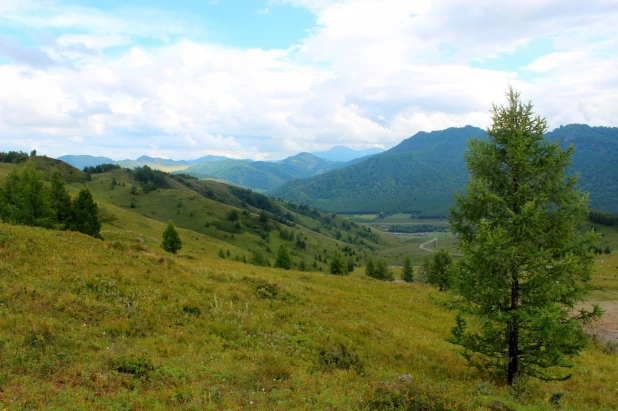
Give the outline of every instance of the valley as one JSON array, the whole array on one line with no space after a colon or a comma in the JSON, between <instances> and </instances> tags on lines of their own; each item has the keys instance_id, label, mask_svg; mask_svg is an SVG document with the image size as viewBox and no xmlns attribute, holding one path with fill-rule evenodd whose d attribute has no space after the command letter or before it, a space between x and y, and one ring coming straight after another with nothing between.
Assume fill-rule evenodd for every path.
<instances>
[{"instance_id":1,"label":"valley","mask_svg":"<svg viewBox=\"0 0 618 411\"><path fill-rule=\"evenodd\" d=\"M146 192L132 171L120 168L89 176L58 161L39 156L31 159L45 176L57 167L66 179L68 191L74 195L83 187L88 187L99 205L103 241L75 233L0 224L0 253L2 328L13 330L10 338L4 340L0 368L6 371L0 403L18 407L51 408L71 405L80 407L173 408L230 409L375 408L385 400L410 395L445 409L491 409L496 404L523 409L544 408L552 392L566 392L564 406L590 410L605 409L618 398L612 389L615 372L615 303L618 299L617 254L598 258L589 303L599 302L608 314L590 330L600 336L577 360L574 378L566 383L531 381L524 396L515 396L504 386L489 384L482 375L468 368L446 340L454 320L454 313L443 306L448 296L426 283L383 282L364 275L365 257L385 258L398 279L405 256L412 260L417 274L424 257L443 247L457 258L457 239L445 229L448 225L444 219L419 219L413 214L340 216L287 202L279 202L246 189L173 175L165 177L165 187ZM278 248L285 244L291 252L292 271L247 264L258 249L273 265ZM160 249L161 235L168 221L174 221L184 246L176 256ZM347 276L328 275L329 263L336 252L352 260L355 269ZM581 229L593 226L602 236L603 246L618 247L617 228L588 222ZM0 179L23 165L0 164ZM415 227L435 229L401 234L395 230ZM401 381L402 374L410 374L411 383ZM266 212L266 225L259 219Z\"/></svg>"}]
</instances>

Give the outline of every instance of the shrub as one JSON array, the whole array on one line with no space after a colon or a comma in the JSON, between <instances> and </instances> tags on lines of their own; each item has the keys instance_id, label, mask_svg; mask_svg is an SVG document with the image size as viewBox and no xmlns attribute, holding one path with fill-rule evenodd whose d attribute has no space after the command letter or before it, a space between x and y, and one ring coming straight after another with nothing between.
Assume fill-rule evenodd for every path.
<instances>
[{"instance_id":1,"label":"shrub","mask_svg":"<svg viewBox=\"0 0 618 411\"><path fill-rule=\"evenodd\" d=\"M170 222L167 227L163 234L163 240L162 238L161 248L170 253L175 254L182 248L182 242L172 223Z\"/></svg>"},{"instance_id":2,"label":"shrub","mask_svg":"<svg viewBox=\"0 0 618 411\"><path fill-rule=\"evenodd\" d=\"M144 355L138 357L132 356L123 356L112 359L111 364L112 369L125 374L129 374L139 378L146 376L155 369L150 359Z\"/></svg>"},{"instance_id":3,"label":"shrub","mask_svg":"<svg viewBox=\"0 0 618 411\"><path fill-rule=\"evenodd\" d=\"M363 372L364 366L359 356L348 348L344 343L340 342L339 343L328 345L330 346L324 348L319 351L318 360L320 365L325 369L353 370L359 373Z\"/></svg>"}]
</instances>

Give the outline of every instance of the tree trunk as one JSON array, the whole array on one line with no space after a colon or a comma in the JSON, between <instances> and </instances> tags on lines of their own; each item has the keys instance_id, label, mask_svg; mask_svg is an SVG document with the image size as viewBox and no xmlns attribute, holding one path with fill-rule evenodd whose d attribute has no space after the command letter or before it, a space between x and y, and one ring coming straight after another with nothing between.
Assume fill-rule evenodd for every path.
<instances>
[{"instance_id":1,"label":"tree trunk","mask_svg":"<svg viewBox=\"0 0 618 411\"><path fill-rule=\"evenodd\" d=\"M511 286L511 303L510 305L511 317L507 327L508 337L508 362L507 381L508 385L512 385L517 380L519 363L518 362L519 358L518 341L518 320L516 312L518 308L519 296L519 283L518 278L514 277Z\"/></svg>"}]
</instances>

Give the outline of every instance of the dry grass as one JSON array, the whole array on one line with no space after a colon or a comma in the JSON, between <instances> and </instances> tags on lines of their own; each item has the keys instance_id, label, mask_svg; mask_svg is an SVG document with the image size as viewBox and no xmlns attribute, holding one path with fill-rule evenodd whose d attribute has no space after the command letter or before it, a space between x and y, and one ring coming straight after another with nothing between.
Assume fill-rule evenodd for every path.
<instances>
[{"instance_id":1,"label":"dry grass","mask_svg":"<svg viewBox=\"0 0 618 411\"><path fill-rule=\"evenodd\" d=\"M452 325L454 314L439 307L442 297L435 289L419 284L390 284L367 278L359 272L347 277L258 268L198 253L193 260L166 255L152 244L136 242L129 233L109 225L104 234L112 240L100 241L75 233L0 225L0 364L1 376L0 406L12 409L313 409L355 409L392 400L404 390L444 409L476 409L508 404L524 409L545 409L552 393L563 392L564 409L611 409L618 401L615 378L618 367L616 357L591 346L578 360L574 379L565 383L530 382L527 392L515 396L505 388L488 383L469 369L445 339ZM414 383L396 383L398 375L410 373Z\"/></svg>"}]
</instances>

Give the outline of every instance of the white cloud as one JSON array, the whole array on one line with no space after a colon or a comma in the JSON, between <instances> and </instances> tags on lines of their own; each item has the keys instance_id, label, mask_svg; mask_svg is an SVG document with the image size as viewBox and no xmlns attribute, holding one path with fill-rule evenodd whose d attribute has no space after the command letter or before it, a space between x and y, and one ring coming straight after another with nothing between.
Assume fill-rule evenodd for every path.
<instances>
[{"instance_id":1,"label":"white cloud","mask_svg":"<svg viewBox=\"0 0 618 411\"><path fill-rule=\"evenodd\" d=\"M29 30L49 30L60 35L26 53L9 43L11 64L0 66L0 132L14 142L33 145L50 155L88 152L123 158L145 154L185 158L211 153L237 157L276 158L339 143L359 148L378 145L391 146L416 132L470 124L484 127L489 123L491 103L501 104L509 83L522 91L524 99L532 99L541 115L547 116L551 125L586 122L597 125L618 125L618 63L614 57L618 42L614 21L618 20L616 2L594 0L584 9L577 0L527 0L496 5L491 0L428 2L382 0L329 1L293 0L293 4L314 12L317 24L302 41L284 49L243 49L204 41L199 27L188 23L184 16L166 14L156 10L126 10L113 14L85 7L60 8L52 2L43 7L31 4L28 14L17 7L18 2L6 3L0 21ZM472 68L471 62L489 62L544 37L555 48L545 55L506 70ZM157 39L146 46L143 38Z\"/></svg>"},{"instance_id":2,"label":"white cloud","mask_svg":"<svg viewBox=\"0 0 618 411\"><path fill-rule=\"evenodd\" d=\"M572 51L568 52L556 52L540 57L525 67L524 69L537 72L544 73L560 67L580 61L586 58L586 53L582 51Z\"/></svg>"}]
</instances>

